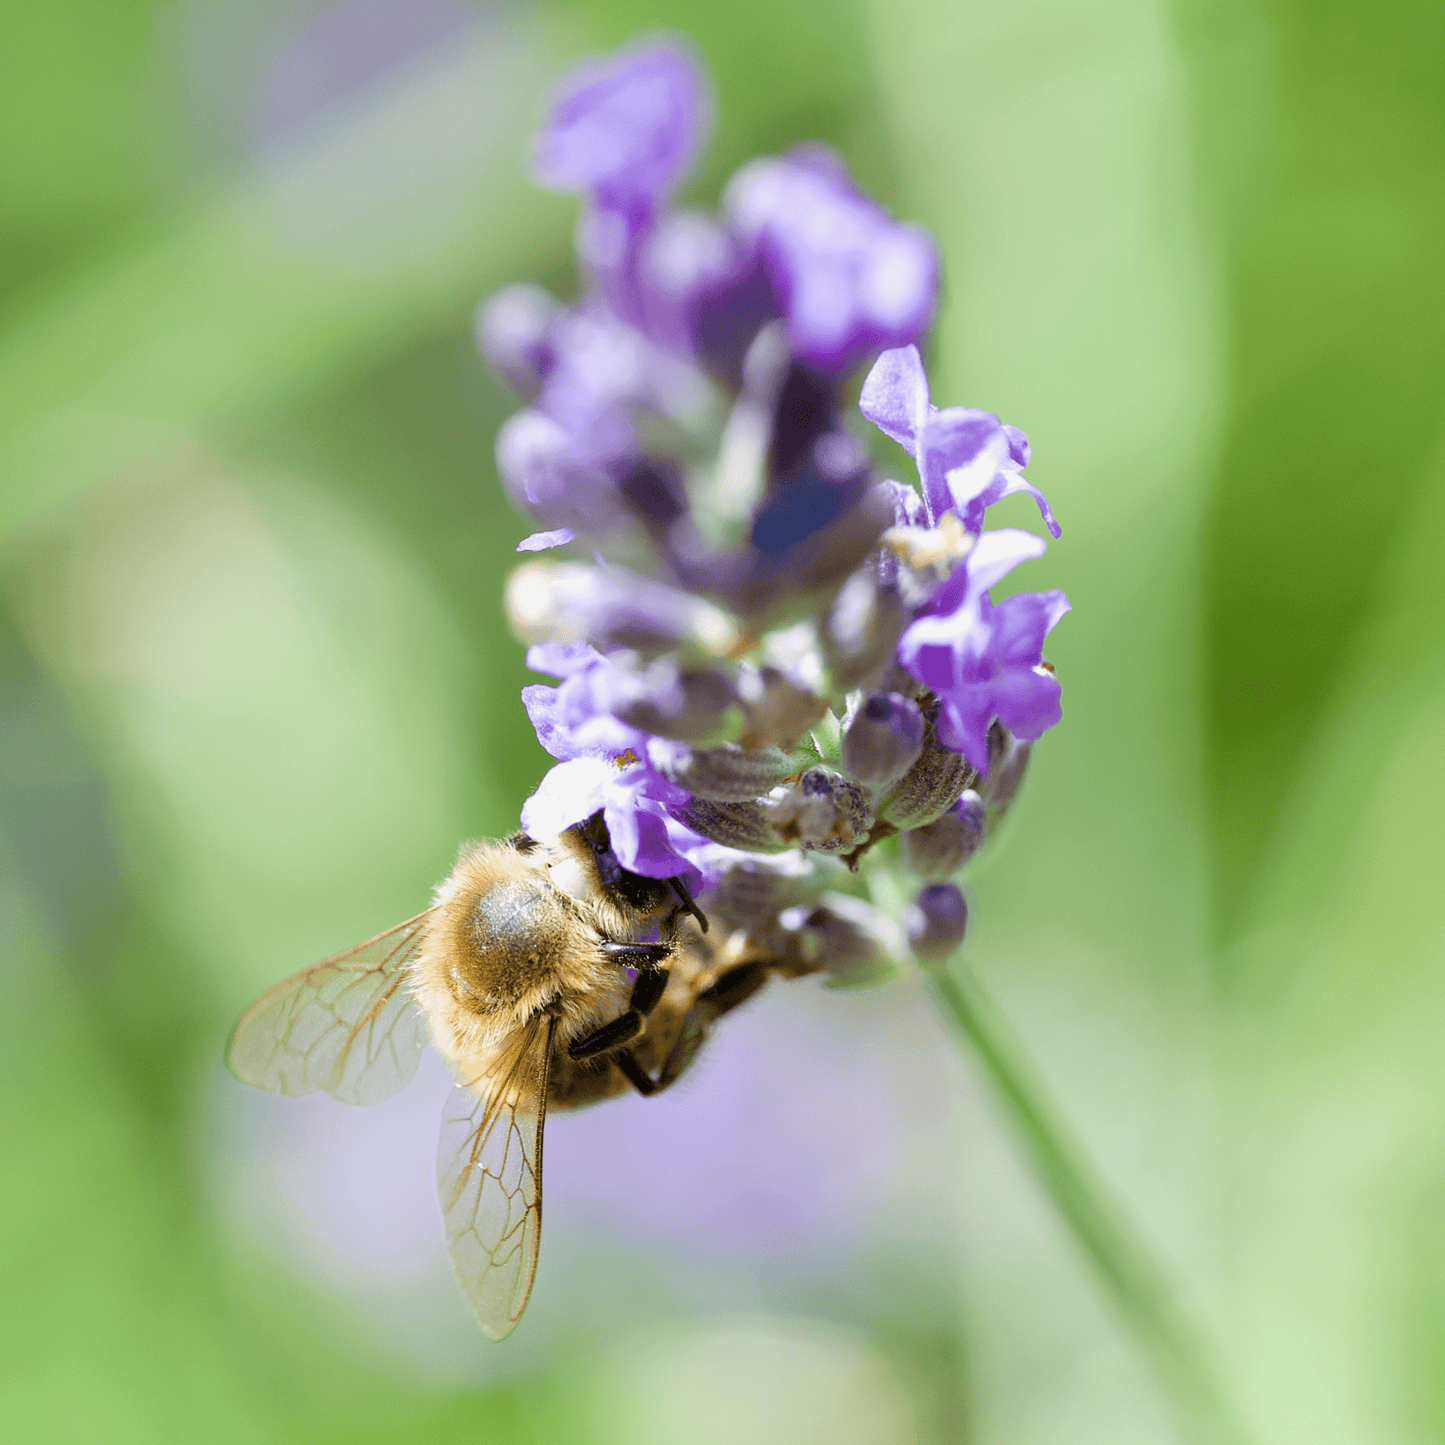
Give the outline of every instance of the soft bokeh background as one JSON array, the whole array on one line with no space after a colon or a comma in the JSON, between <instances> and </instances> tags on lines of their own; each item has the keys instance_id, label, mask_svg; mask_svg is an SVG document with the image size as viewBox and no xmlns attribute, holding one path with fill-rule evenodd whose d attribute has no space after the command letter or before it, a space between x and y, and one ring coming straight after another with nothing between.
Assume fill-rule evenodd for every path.
<instances>
[{"instance_id":1,"label":"soft bokeh background","mask_svg":"<svg viewBox=\"0 0 1445 1445\"><path fill-rule=\"evenodd\" d=\"M13 1440L418 1442L1172 1442L1172 1416L1016 1153L987 1089L909 984L855 996L778 985L729 1023L686 1088L551 1123L543 1264L525 1326L503 1347L480 1338L450 1280L431 1183L441 1067L373 1111L252 1094L220 1069L223 1036L241 1005L280 975L414 912L464 837L506 832L544 765L516 699L525 672L499 615L500 578L525 527L501 502L490 442L509 405L469 340L475 299L513 277L569 289L571 203L527 188L521 158L547 79L573 57L662 25L688 29L715 70L721 122L693 195L705 201L742 158L813 136L831 141L886 204L934 229L947 264L934 397L993 409L1027 429L1065 535L1023 583L1066 586L1076 605L1052 644L1067 702L1004 840L970 877L979 897L972 954L1122 1201L1181 1282L1261 1443L1445 1440L1445 692L1440 594L1445 518L1445 11L1407 0L742 0L710 7L627 0L533 6L433 0L11 0L0 65L0 1417Z\"/></svg>"}]
</instances>

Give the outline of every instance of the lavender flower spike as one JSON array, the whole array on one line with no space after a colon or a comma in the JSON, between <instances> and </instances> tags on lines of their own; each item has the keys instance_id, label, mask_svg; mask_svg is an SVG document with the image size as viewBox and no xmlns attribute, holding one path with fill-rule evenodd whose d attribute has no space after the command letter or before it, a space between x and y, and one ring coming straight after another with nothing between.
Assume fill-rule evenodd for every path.
<instances>
[{"instance_id":1,"label":"lavender flower spike","mask_svg":"<svg viewBox=\"0 0 1445 1445\"><path fill-rule=\"evenodd\" d=\"M1033 497L1051 534L1057 538L1061 530L1044 495L1020 474L1031 454L1025 433L1002 423L992 413L966 408L939 409L931 404L927 379L917 347L909 345L882 353L865 380L858 404L864 416L915 457L931 522L935 525L945 511L955 511L971 534L981 532L986 508L1020 491Z\"/></svg>"},{"instance_id":2,"label":"lavender flower spike","mask_svg":"<svg viewBox=\"0 0 1445 1445\"><path fill-rule=\"evenodd\" d=\"M898 657L903 669L934 692L943 707L937 722L939 741L964 755L980 774L987 775L989 765L988 726L996 717L1017 739L1033 740L1060 721L1059 683L1041 659L1044 638L1071 606L1062 591L1017 594L994 606L988 591L1020 562L1041 555L1046 544L1033 534L1013 528L984 532L899 640Z\"/></svg>"}]
</instances>

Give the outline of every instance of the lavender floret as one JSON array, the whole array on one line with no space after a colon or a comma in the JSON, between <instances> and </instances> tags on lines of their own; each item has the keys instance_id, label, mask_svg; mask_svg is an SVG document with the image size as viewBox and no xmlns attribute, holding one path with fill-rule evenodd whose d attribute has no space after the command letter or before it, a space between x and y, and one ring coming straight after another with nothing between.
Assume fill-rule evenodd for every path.
<instances>
[{"instance_id":1,"label":"lavender floret","mask_svg":"<svg viewBox=\"0 0 1445 1445\"><path fill-rule=\"evenodd\" d=\"M787 323L790 346L802 362L826 372L848 371L874 349L918 340L930 324L936 300L937 260L932 239L920 228L899 224L854 185L841 158L823 146L805 146L779 158L758 159L742 169L729 185L725 205L734 228L757 248Z\"/></svg>"}]
</instances>

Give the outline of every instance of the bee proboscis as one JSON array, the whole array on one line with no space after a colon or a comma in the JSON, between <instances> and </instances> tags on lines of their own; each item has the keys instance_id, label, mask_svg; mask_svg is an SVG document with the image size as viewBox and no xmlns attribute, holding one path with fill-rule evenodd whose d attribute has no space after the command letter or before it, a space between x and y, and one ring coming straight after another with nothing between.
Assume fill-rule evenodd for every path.
<instances>
[{"instance_id":1,"label":"bee proboscis","mask_svg":"<svg viewBox=\"0 0 1445 1445\"><path fill-rule=\"evenodd\" d=\"M486 1335L500 1341L517 1325L531 1291L540 1241L543 1131L547 1109L577 1107L633 1088L646 1095L666 1088L686 1070L717 1019L763 986L772 964L704 937L706 921L680 879L654 880L620 867L600 814L557 838L541 842L522 836L466 847L427 911L270 989L247 1008L234 1029L226 1061L243 1082L292 1096L324 1090L352 1105L382 1102L411 1081L428 1036L453 1066L458 1080L444 1108L438 1155L438 1188L455 1274Z\"/></svg>"}]
</instances>

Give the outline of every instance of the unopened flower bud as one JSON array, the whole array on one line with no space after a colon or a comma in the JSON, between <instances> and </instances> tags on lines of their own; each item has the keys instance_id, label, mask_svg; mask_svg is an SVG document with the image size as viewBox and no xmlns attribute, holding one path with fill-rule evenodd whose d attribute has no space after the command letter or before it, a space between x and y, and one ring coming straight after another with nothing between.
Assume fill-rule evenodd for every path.
<instances>
[{"instance_id":1,"label":"unopened flower bud","mask_svg":"<svg viewBox=\"0 0 1445 1445\"><path fill-rule=\"evenodd\" d=\"M514 387L524 399L530 401L537 393L556 359L550 333L558 305L543 288L528 284L506 286L491 296L478 308L475 326L477 346L491 366Z\"/></svg>"},{"instance_id":2,"label":"unopened flower bud","mask_svg":"<svg viewBox=\"0 0 1445 1445\"><path fill-rule=\"evenodd\" d=\"M719 723L734 700L731 684L720 672L708 668L676 674L675 686L670 693L639 697L614 707L614 715L631 726L662 737L692 742L714 735ZM769 782L755 792L766 791L774 782Z\"/></svg>"},{"instance_id":3,"label":"unopened flower bud","mask_svg":"<svg viewBox=\"0 0 1445 1445\"><path fill-rule=\"evenodd\" d=\"M1028 768L1033 744L1013 737L996 721L989 731L990 772L981 788L981 796L991 815L996 819L1002 816L1012 801L1021 785Z\"/></svg>"},{"instance_id":4,"label":"unopened flower bud","mask_svg":"<svg viewBox=\"0 0 1445 1445\"><path fill-rule=\"evenodd\" d=\"M986 809L978 793L970 789L965 791L954 805L933 823L905 832L900 839L900 851L903 862L911 871L928 880L941 881L948 878L970 860L983 841L987 825Z\"/></svg>"},{"instance_id":5,"label":"unopened flower bud","mask_svg":"<svg viewBox=\"0 0 1445 1445\"><path fill-rule=\"evenodd\" d=\"M898 639L907 620L895 590L882 587L870 569L864 568L852 574L840 589L821 629L822 650L836 687L848 691L871 680L879 687L876 676L892 662Z\"/></svg>"},{"instance_id":6,"label":"unopened flower bud","mask_svg":"<svg viewBox=\"0 0 1445 1445\"><path fill-rule=\"evenodd\" d=\"M915 954L922 960L940 960L955 950L962 941L966 930L967 906L961 890L954 883L933 883L922 889L906 912L905 923L910 944Z\"/></svg>"},{"instance_id":7,"label":"unopened flower bud","mask_svg":"<svg viewBox=\"0 0 1445 1445\"><path fill-rule=\"evenodd\" d=\"M894 693L874 692L865 697L842 734L841 756L844 767L853 779L870 788L884 790L907 773L922 751L925 729L924 718L916 702Z\"/></svg>"},{"instance_id":8,"label":"unopened flower bud","mask_svg":"<svg viewBox=\"0 0 1445 1445\"><path fill-rule=\"evenodd\" d=\"M683 642L711 647L726 642L732 634L732 624L716 606L665 584L620 568L538 561L522 564L511 573L506 584L505 607L513 631L525 641L573 641L585 638L601 648L628 647L647 657Z\"/></svg>"},{"instance_id":9,"label":"unopened flower bud","mask_svg":"<svg viewBox=\"0 0 1445 1445\"><path fill-rule=\"evenodd\" d=\"M796 846L827 853L843 852L859 845L866 839L874 818L867 796L856 783L824 768L816 767L808 770L793 788L781 791L765 804L773 831L781 846Z\"/></svg>"},{"instance_id":10,"label":"unopened flower bud","mask_svg":"<svg viewBox=\"0 0 1445 1445\"><path fill-rule=\"evenodd\" d=\"M787 750L792 748L804 732L817 723L827 709L825 701L775 667L766 666L760 669L740 668L737 680L737 692L747 720L747 732L741 740L745 745L758 748L771 746Z\"/></svg>"},{"instance_id":11,"label":"unopened flower bud","mask_svg":"<svg viewBox=\"0 0 1445 1445\"><path fill-rule=\"evenodd\" d=\"M845 894L825 893L816 905L798 905L781 912L775 934L780 935L782 968L804 972L825 970L837 986L854 986L878 982L892 971L892 958L902 941L897 924L883 911L864 901Z\"/></svg>"},{"instance_id":12,"label":"unopened flower bud","mask_svg":"<svg viewBox=\"0 0 1445 1445\"><path fill-rule=\"evenodd\" d=\"M749 852L773 853L782 851L792 845L778 837L771 826L769 813L756 802L717 802L693 796L686 804L669 809L676 819L704 837L729 847Z\"/></svg>"},{"instance_id":13,"label":"unopened flower bud","mask_svg":"<svg viewBox=\"0 0 1445 1445\"><path fill-rule=\"evenodd\" d=\"M976 783L978 775L963 755L944 747L937 740L932 720L927 725L922 751L913 766L879 807L879 815L901 830L910 830L934 821L950 808L966 788Z\"/></svg>"},{"instance_id":14,"label":"unopened flower bud","mask_svg":"<svg viewBox=\"0 0 1445 1445\"><path fill-rule=\"evenodd\" d=\"M687 750L685 754L667 760L660 768L665 775L700 798L723 802L742 802L759 797L798 773L802 764L796 756L774 748L748 748L726 745L718 748Z\"/></svg>"},{"instance_id":15,"label":"unopened flower bud","mask_svg":"<svg viewBox=\"0 0 1445 1445\"><path fill-rule=\"evenodd\" d=\"M747 857L731 863L706 898L707 915L722 932L737 931L756 933L771 925L785 908L815 901L826 888L837 885L846 872L839 860L814 853L794 850L767 858Z\"/></svg>"}]
</instances>

